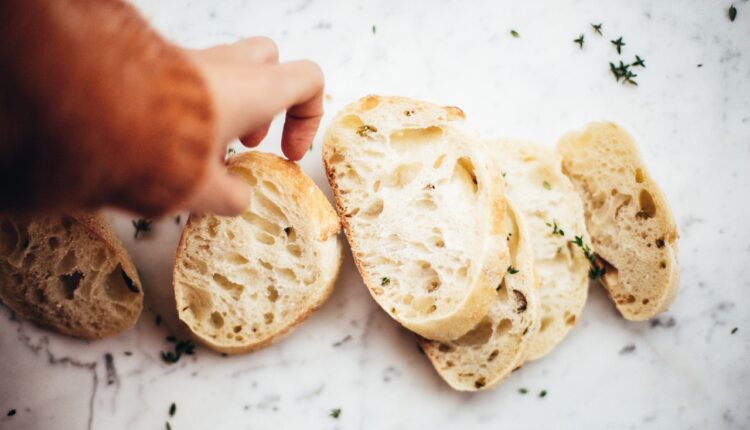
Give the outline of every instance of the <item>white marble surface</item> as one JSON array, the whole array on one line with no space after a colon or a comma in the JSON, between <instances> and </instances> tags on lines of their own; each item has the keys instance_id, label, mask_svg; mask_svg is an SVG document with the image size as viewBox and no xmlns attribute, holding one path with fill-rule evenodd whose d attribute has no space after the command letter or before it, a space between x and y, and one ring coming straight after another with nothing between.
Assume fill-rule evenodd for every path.
<instances>
[{"instance_id":1,"label":"white marble surface","mask_svg":"<svg viewBox=\"0 0 750 430\"><path fill-rule=\"evenodd\" d=\"M320 429L515 428L741 429L750 426L750 65L750 2L737 0L737 21L727 20L728 1L482 1L341 1L303 0L292 2L137 0L137 5L158 29L180 44L201 47L261 33L277 40L283 60L306 57L318 61L326 72L329 114L362 95L372 93L404 95L462 107L474 127L487 136L513 135L552 145L561 134L598 118L618 121L637 137L648 165L670 199L679 224L682 279L679 294L672 308L656 322L630 323L621 319L600 288L593 287L579 325L549 357L525 366L495 390L475 395L451 392L418 351L413 337L394 323L373 303L348 257L332 299L304 325L278 344L253 354L229 358L202 349L170 366L158 356L169 347L165 335L182 336L174 316L169 269L179 229L172 218L156 224L152 235L134 242L128 216L115 216L117 229L140 269L147 294L147 309L135 329L115 339L92 343L63 338L14 319L8 309L0 306L0 429L164 429L170 403L177 403L177 414L169 420L173 429L211 429L303 428ZM647 60L637 88L616 84L606 64L619 58L608 40L622 36L627 44L622 55L629 61L636 53ZM319 138L301 165L330 196L322 174ZM280 125L277 121L262 149L279 152ZM591 32L590 22L603 22L604 38ZM586 34L583 51L571 42L580 32ZM338 420L328 416L332 408L343 409ZM154 324L156 312L165 318L160 327ZM105 354L112 354L113 367L107 367ZM17 415L5 417L15 407Z\"/></svg>"}]
</instances>

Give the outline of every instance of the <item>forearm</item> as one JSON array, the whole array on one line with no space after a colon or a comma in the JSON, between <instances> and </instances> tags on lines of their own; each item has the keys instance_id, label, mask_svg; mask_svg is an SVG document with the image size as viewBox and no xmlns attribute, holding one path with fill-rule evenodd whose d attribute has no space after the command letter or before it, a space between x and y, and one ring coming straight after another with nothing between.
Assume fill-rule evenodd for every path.
<instances>
[{"instance_id":1,"label":"forearm","mask_svg":"<svg viewBox=\"0 0 750 430\"><path fill-rule=\"evenodd\" d=\"M214 115L210 96L200 75L179 50L161 39L130 6L114 0L6 0L0 7L0 65L3 75L0 85L0 210L15 209L41 210L115 205L149 216L158 215L183 203L202 178L215 136Z\"/></svg>"}]
</instances>

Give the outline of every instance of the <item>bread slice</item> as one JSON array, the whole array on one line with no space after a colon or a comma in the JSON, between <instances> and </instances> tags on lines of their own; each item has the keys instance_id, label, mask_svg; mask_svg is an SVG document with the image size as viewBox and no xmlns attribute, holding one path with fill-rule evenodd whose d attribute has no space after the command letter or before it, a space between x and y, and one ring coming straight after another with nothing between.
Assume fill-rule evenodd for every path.
<instances>
[{"instance_id":1,"label":"bread slice","mask_svg":"<svg viewBox=\"0 0 750 430\"><path fill-rule=\"evenodd\" d=\"M568 178L562 173L561 158L551 149L512 139L489 141L489 153L505 177L508 200L518 209L526 223L535 258L535 268L540 280L541 325L538 333L532 340L528 349L527 360L535 360L549 353L567 334L574 326L587 299L589 263L582 249L575 241L576 236L580 237L582 246L589 244L581 199Z\"/></svg>"},{"instance_id":2,"label":"bread slice","mask_svg":"<svg viewBox=\"0 0 750 430\"><path fill-rule=\"evenodd\" d=\"M199 341L214 350L226 353L244 353L266 346L287 333L320 306L330 295L342 261L342 249L338 236L340 223L331 205L313 181L294 163L266 153L248 152L228 159L229 170L245 179L251 190L249 207L238 217L199 216L191 215L183 232L178 246L173 275L175 297L179 317Z\"/></svg>"},{"instance_id":3,"label":"bread slice","mask_svg":"<svg viewBox=\"0 0 750 430\"><path fill-rule=\"evenodd\" d=\"M143 292L137 272L129 256L103 216L83 214L33 216L14 214L0 214L0 297L4 303L21 317L67 335L88 339L104 338L123 332L135 324L142 310Z\"/></svg>"},{"instance_id":4,"label":"bread slice","mask_svg":"<svg viewBox=\"0 0 750 430\"><path fill-rule=\"evenodd\" d=\"M367 96L348 106L333 119L324 137L323 160L356 264L372 296L387 313L406 327L426 338L444 341L455 339L472 329L486 314L496 295L495 290L508 266L508 253L503 224L505 213L502 180L495 177L476 147L479 138L462 128L463 113L457 108L437 106L429 103L398 97Z\"/></svg>"},{"instance_id":5,"label":"bread slice","mask_svg":"<svg viewBox=\"0 0 750 430\"><path fill-rule=\"evenodd\" d=\"M540 326L538 288L538 282L534 267L534 255L529 236L522 216L509 204L506 218L511 265L497 291L487 315L470 331L457 340L446 342L441 342L418 338L426 355L442 378L454 389L462 391L475 391L488 389L498 384L525 360L529 344L536 335Z\"/></svg>"},{"instance_id":6,"label":"bread slice","mask_svg":"<svg viewBox=\"0 0 750 430\"><path fill-rule=\"evenodd\" d=\"M590 124L584 131L565 135L558 144L558 150L563 158L563 168L584 200L587 226L592 236L594 250L605 263L606 270L602 281L621 314L628 320L646 320L669 308L677 292L679 273L676 257L678 236L675 222L665 197L648 173L632 138L616 124L602 122Z\"/></svg>"}]
</instances>

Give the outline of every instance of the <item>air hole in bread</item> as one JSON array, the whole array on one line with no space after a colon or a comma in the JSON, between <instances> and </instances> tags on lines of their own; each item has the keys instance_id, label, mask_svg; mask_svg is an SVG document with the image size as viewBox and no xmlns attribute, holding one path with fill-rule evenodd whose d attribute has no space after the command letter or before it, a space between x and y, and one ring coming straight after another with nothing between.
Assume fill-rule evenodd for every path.
<instances>
[{"instance_id":1,"label":"air hole in bread","mask_svg":"<svg viewBox=\"0 0 750 430\"><path fill-rule=\"evenodd\" d=\"M270 221L254 212L250 211L247 211L242 214L242 218L246 221L253 225L257 227L264 232L274 236L280 235L281 229L279 225L275 223Z\"/></svg>"},{"instance_id":2,"label":"air hole in bread","mask_svg":"<svg viewBox=\"0 0 750 430\"><path fill-rule=\"evenodd\" d=\"M422 209L431 210L437 210L438 207L431 197L427 196L416 201L416 206Z\"/></svg>"},{"instance_id":3,"label":"air hole in bread","mask_svg":"<svg viewBox=\"0 0 750 430\"><path fill-rule=\"evenodd\" d=\"M490 362L494 361L497 357L499 354L499 350L496 349L492 351L487 358L487 361Z\"/></svg>"},{"instance_id":4,"label":"air hole in bread","mask_svg":"<svg viewBox=\"0 0 750 430\"><path fill-rule=\"evenodd\" d=\"M66 299L70 300L74 299L75 291L80 287L81 281L84 277L83 273L79 271L76 271L71 274L66 274L59 276L59 284L61 295Z\"/></svg>"},{"instance_id":5,"label":"air hole in bread","mask_svg":"<svg viewBox=\"0 0 750 430\"><path fill-rule=\"evenodd\" d=\"M255 239L262 243L266 245L274 245L275 241L274 237L264 232L259 232L255 234Z\"/></svg>"},{"instance_id":6,"label":"air hole in bread","mask_svg":"<svg viewBox=\"0 0 750 430\"><path fill-rule=\"evenodd\" d=\"M451 368L455 365L454 362L449 360L449 361L446 362L445 368Z\"/></svg>"},{"instance_id":7,"label":"air hole in bread","mask_svg":"<svg viewBox=\"0 0 750 430\"><path fill-rule=\"evenodd\" d=\"M444 240L440 237L436 236L432 236L429 240L430 243L435 247L440 248L444 248L445 244Z\"/></svg>"},{"instance_id":8,"label":"air hole in bread","mask_svg":"<svg viewBox=\"0 0 750 430\"><path fill-rule=\"evenodd\" d=\"M208 219L207 226L208 233L211 238L215 238L217 236L218 232L219 221L215 218L212 217Z\"/></svg>"},{"instance_id":9,"label":"air hole in bread","mask_svg":"<svg viewBox=\"0 0 750 430\"><path fill-rule=\"evenodd\" d=\"M287 223L287 218L285 214L278 205L277 205L260 192L254 195L255 199L261 208L268 212L271 217L278 220L283 223Z\"/></svg>"},{"instance_id":10,"label":"air hole in bread","mask_svg":"<svg viewBox=\"0 0 750 430\"><path fill-rule=\"evenodd\" d=\"M113 271L108 274L103 286L103 291L108 298L116 302L127 302L132 300L137 297L138 287L134 284L132 279L125 274L120 264L118 264Z\"/></svg>"},{"instance_id":11,"label":"air hole in bread","mask_svg":"<svg viewBox=\"0 0 750 430\"><path fill-rule=\"evenodd\" d=\"M289 244L291 245L287 245L287 251L295 257L299 258L302 254L302 250L300 246L296 244Z\"/></svg>"},{"instance_id":12,"label":"air hole in bread","mask_svg":"<svg viewBox=\"0 0 750 430\"><path fill-rule=\"evenodd\" d=\"M401 129L391 132L390 137L391 147L398 151L407 151L411 152L420 150L420 147L431 144L442 136L443 132L442 128L434 126L423 128L417 128Z\"/></svg>"},{"instance_id":13,"label":"air hole in bread","mask_svg":"<svg viewBox=\"0 0 750 430\"><path fill-rule=\"evenodd\" d=\"M234 252L235 253L230 253L230 254L227 258L228 261L234 265L239 266L245 265L249 263L249 260L241 254Z\"/></svg>"},{"instance_id":14,"label":"air hole in bread","mask_svg":"<svg viewBox=\"0 0 750 430\"><path fill-rule=\"evenodd\" d=\"M661 261L659 265L659 266L661 269L665 269L667 266L666 261Z\"/></svg>"},{"instance_id":15,"label":"air hole in bread","mask_svg":"<svg viewBox=\"0 0 750 430\"><path fill-rule=\"evenodd\" d=\"M549 317L545 317L541 319L540 332L544 332L550 325L553 321L553 318Z\"/></svg>"},{"instance_id":16,"label":"air hole in bread","mask_svg":"<svg viewBox=\"0 0 750 430\"><path fill-rule=\"evenodd\" d=\"M355 115L347 115L341 119L340 123L342 127L355 130L359 128L364 125L363 121L359 116Z\"/></svg>"},{"instance_id":17,"label":"air hole in bread","mask_svg":"<svg viewBox=\"0 0 750 430\"><path fill-rule=\"evenodd\" d=\"M287 282L294 283L298 281L297 277L293 270L292 270L288 268L280 268L276 270L276 272L279 276L281 278Z\"/></svg>"},{"instance_id":18,"label":"air hole in bread","mask_svg":"<svg viewBox=\"0 0 750 430\"><path fill-rule=\"evenodd\" d=\"M223 327L224 323L224 318L219 312L215 311L211 313L210 318L211 323L216 329L220 329Z\"/></svg>"},{"instance_id":19,"label":"air hole in bread","mask_svg":"<svg viewBox=\"0 0 750 430\"><path fill-rule=\"evenodd\" d=\"M518 313L522 313L526 311L527 307L527 301L525 295L519 291L515 290L513 290L514 296L515 296L516 306L516 312Z\"/></svg>"},{"instance_id":20,"label":"air hole in bread","mask_svg":"<svg viewBox=\"0 0 750 430\"><path fill-rule=\"evenodd\" d=\"M74 222L73 218L72 218L68 216L63 216L61 220L61 223L63 227L66 232L70 232L72 228L72 226Z\"/></svg>"},{"instance_id":21,"label":"air hole in bread","mask_svg":"<svg viewBox=\"0 0 750 430\"><path fill-rule=\"evenodd\" d=\"M212 277L213 281L220 287L224 290L227 291L234 300L239 300L244 290L244 286L233 282L223 275L218 273L214 273Z\"/></svg>"},{"instance_id":22,"label":"air hole in bread","mask_svg":"<svg viewBox=\"0 0 750 430\"><path fill-rule=\"evenodd\" d=\"M19 235L14 224L6 220L2 220L0 223L0 255L9 255L15 250L18 245L19 239Z\"/></svg>"},{"instance_id":23,"label":"air hole in bread","mask_svg":"<svg viewBox=\"0 0 750 430\"><path fill-rule=\"evenodd\" d=\"M272 302L276 302L278 300L279 296L278 290L272 285L269 285L266 289L266 296L268 300Z\"/></svg>"},{"instance_id":24,"label":"air hole in bread","mask_svg":"<svg viewBox=\"0 0 750 430\"><path fill-rule=\"evenodd\" d=\"M487 343L493 332L493 324L490 318L484 317L475 327L461 337L454 341L457 345L468 346L481 345Z\"/></svg>"},{"instance_id":25,"label":"air hole in bread","mask_svg":"<svg viewBox=\"0 0 750 430\"><path fill-rule=\"evenodd\" d=\"M417 163L402 164L396 167L388 176L386 180L386 185L391 187L402 188L410 184L422 169L422 163L417 162Z\"/></svg>"},{"instance_id":26,"label":"air hole in bread","mask_svg":"<svg viewBox=\"0 0 750 430\"><path fill-rule=\"evenodd\" d=\"M233 331L234 333L238 333L241 332L243 327L241 325L237 325L233 327Z\"/></svg>"},{"instance_id":27,"label":"air hole in bread","mask_svg":"<svg viewBox=\"0 0 750 430\"><path fill-rule=\"evenodd\" d=\"M261 266L265 269L270 270L268 271L272 270L272 265L266 261L262 259L259 259L258 261Z\"/></svg>"},{"instance_id":28,"label":"air hole in bread","mask_svg":"<svg viewBox=\"0 0 750 430\"><path fill-rule=\"evenodd\" d=\"M36 260L36 255L32 252L28 252L24 258L22 264L23 268L29 268L33 265Z\"/></svg>"},{"instance_id":29,"label":"air hole in bread","mask_svg":"<svg viewBox=\"0 0 750 430\"><path fill-rule=\"evenodd\" d=\"M368 96L364 98L363 98L360 104L360 109L364 111L367 111L373 109L379 105L380 103L380 99L376 96Z\"/></svg>"},{"instance_id":30,"label":"air hole in bread","mask_svg":"<svg viewBox=\"0 0 750 430\"><path fill-rule=\"evenodd\" d=\"M378 193L381 187L381 182L380 180L376 180L373 185L373 192Z\"/></svg>"},{"instance_id":31,"label":"air hole in bread","mask_svg":"<svg viewBox=\"0 0 750 430\"><path fill-rule=\"evenodd\" d=\"M616 220L620 218L620 213L624 208L629 207L632 201L632 197L628 195L624 195L617 199L615 200L621 200L620 204L617 207L615 211L615 218Z\"/></svg>"},{"instance_id":32,"label":"air hole in bread","mask_svg":"<svg viewBox=\"0 0 750 430\"><path fill-rule=\"evenodd\" d=\"M435 299L430 296L422 296L415 299L411 306L412 310L416 312L417 314L426 315L430 314L436 310Z\"/></svg>"},{"instance_id":33,"label":"air hole in bread","mask_svg":"<svg viewBox=\"0 0 750 430\"><path fill-rule=\"evenodd\" d=\"M455 351L456 348L452 345L443 343L440 343L438 346L438 350L441 352L446 353Z\"/></svg>"},{"instance_id":34,"label":"air hole in bread","mask_svg":"<svg viewBox=\"0 0 750 430\"><path fill-rule=\"evenodd\" d=\"M635 303L636 299L634 295L633 296L632 294L627 296L626 302L629 304Z\"/></svg>"},{"instance_id":35,"label":"air hole in bread","mask_svg":"<svg viewBox=\"0 0 750 430\"><path fill-rule=\"evenodd\" d=\"M261 187L275 195L278 196L280 193L279 189L271 182L266 180L262 180Z\"/></svg>"},{"instance_id":36,"label":"air hole in bread","mask_svg":"<svg viewBox=\"0 0 750 430\"><path fill-rule=\"evenodd\" d=\"M566 325L571 326L575 325L576 319L576 315L572 315L572 313L570 316L569 314L565 320Z\"/></svg>"},{"instance_id":37,"label":"air hole in bread","mask_svg":"<svg viewBox=\"0 0 750 430\"><path fill-rule=\"evenodd\" d=\"M478 184L474 166L470 159L461 156L456 162L451 180L460 182L469 188L473 194L478 191Z\"/></svg>"},{"instance_id":38,"label":"air hole in bread","mask_svg":"<svg viewBox=\"0 0 750 430\"><path fill-rule=\"evenodd\" d=\"M505 335L512 327L512 322L511 320L507 318L503 318L497 325L496 330L496 335L499 336Z\"/></svg>"},{"instance_id":39,"label":"air hole in bread","mask_svg":"<svg viewBox=\"0 0 750 430\"><path fill-rule=\"evenodd\" d=\"M78 260L73 249L70 249L60 261L57 267L57 273L65 274L70 273L77 264Z\"/></svg>"},{"instance_id":40,"label":"air hole in bread","mask_svg":"<svg viewBox=\"0 0 750 430\"><path fill-rule=\"evenodd\" d=\"M642 304L645 305L646 305L651 301L647 298L646 298L642 300Z\"/></svg>"},{"instance_id":41,"label":"air hole in bread","mask_svg":"<svg viewBox=\"0 0 750 430\"><path fill-rule=\"evenodd\" d=\"M195 315L197 320L203 320L208 315L208 311L213 307L213 300L211 294L204 290L188 284L183 285L185 299L184 302L189 304L187 308Z\"/></svg>"},{"instance_id":42,"label":"air hole in bread","mask_svg":"<svg viewBox=\"0 0 750 430\"><path fill-rule=\"evenodd\" d=\"M656 211L656 206L652 196L646 189L641 189L639 196L640 209L636 216L637 218L646 219L651 218L655 215Z\"/></svg>"},{"instance_id":43,"label":"air hole in bread","mask_svg":"<svg viewBox=\"0 0 750 430\"><path fill-rule=\"evenodd\" d=\"M97 269L101 269L105 264L107 261L108 256L105 248L104 247L100 247L97 251L93 262L93 267Z\"/></svg>"},{"instance_id":44,"label":"air hole in bread","mask_svg":"<svg viewBox=\"0 0 750 430\"><path fill-rule=\"evenodd\" d=\"M642 183L644 179L644 176L643 172L641 168L636 168L634 174L636 183Z\"/></svg>"},{"instance_id":45,"label":"air hole in bread","mask_svg":"<svg viewBox=\"0 0 750 430\"><path fill-rule=\"evenodd\" d=\"M457 272L457 275L462 278L466 278L468 273L468 266L463 266L459 268Z\"/></svg>"},{"instance_id":46,"label":"air hole in bread","mask_svg":"<svg viewBox=\"0 0 750 430\"><path fill-rule=\"evenodd\" d=\"M274 319L274 314L270 312L266 313L264 313L264 320L265 324L269 324L273 323Z\"/></svg>"},{"instance_id":47,"label":"air hole in bread","mask_svg":"<svg viewBox=\"0 0 750 430\"><path fill-rule=\"evenodd\" d=\"M445 159L446 155L444 154L442 154L434 161L433 166L434 169L439 169Z\"/></svg>"},{"instance_id":48,"label":"air hole in bread","mask_svg":"<svg viewBox=\"0 0 750 430\"><path fill-rule=\"evenodd\" d=\"M377 198L362 212L362 216L369 219L375 218L381 214L384 209L384 203L382 198Z\"/></svg>"},{"instance_id":49,"label":"air hole in bread","mask_svg":"<svg viewBox=\"0 0 750 430\"><path fill-rule=\"evenodd\" d=\"M329 163L332 165L338 164L344 160L344 156L342 154L338 153L334 153L328 160L328 164Z\"/></svg>"},{"instance_id":50,"label":"air hole in bread","mask_svg":"<svg viewBox=\"0 0 750 430\"><path fill-rule=\"evenodd\" d=\"M47 243L50 250L54 251L58 248L60 244L60 240L56 237L52 236L53 237L48 238Z\"/></svg>"},{"instance_id":51,"label":"air hole in bread","mask_svg":"<svg viewBox=\"0 0 750 430\"><path fill-rule=\"evenodd\" d=\"M47 302L47 299L45 291L41 288L37 288L36 290L35 288L34 295L35 303L39 304L43 304Z\"/></svg>"},{"instance_id":52,"label":"air hole in bread","mask_svg":"<svg viewBox=\"0 0 750 430\"><path fill-rule=\"evenodd\" d=\"M475 388L479 389L485 386L486 384L486 379L485 377L481 377L475 380Z\"/></svg>"},{"instance_id":53,"label":"air hole in bread","mask_svg":"<svg viewBox=\"0 0 750 430\"><path fill-rule=\"evenodd\" d=\"M503 279L496 289L498 296L498 300L499 300L504 303L508 301L509 297L505 279Z\"/></svg>"}]
</instances>

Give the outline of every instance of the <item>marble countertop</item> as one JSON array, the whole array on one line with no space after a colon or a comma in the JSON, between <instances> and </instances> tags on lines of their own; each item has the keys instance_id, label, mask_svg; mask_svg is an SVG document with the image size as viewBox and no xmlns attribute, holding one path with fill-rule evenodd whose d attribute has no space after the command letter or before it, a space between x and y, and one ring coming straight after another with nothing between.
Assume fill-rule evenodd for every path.
<instances>
[{"instance_id":1,"label":"marble countertop","mask_svg":"<svg viewBox=\"0 0 750 430\"><path fill-rule=\"evenodd\" d=\"M394 323L371 299L348 255L332 298L313 316L288 337L269 348L244 356L224 357L201 347L175 364L163 363L159 353L172 347L165 336L185 337L177 322L171 292L170 267L180 228L172 218L155 223L152 234L134 241L129 216L112 213L112 221L139 268L147 294L145 311L136 327L118 338L89 343L56 335L14 318L8 308L0 307L0 429L160 429L169 421L173 429L238 429L279 428L344 429L485 428L738 429L750 427L750 57L750 2L736 0L737 18L733 23L726 17L730 1L617 1L578 0L513 2L507 1L342 1L302 0L290 2L139 0L135 3L153 24L175 42L199 48L252 35L266 35L278 41L282 59L311 58L320 63L327 77L328 115L366 93L403 95L463 107L470 124L486 136L517 136L552 146L563 133L602 118L622 124L637 138L648 166L672 203L680 233L681 286L670 311L649 322L631 323L621 319L601 288L594 286L578 326L552 354L515 372L499 388L475 395L450 391L419 352L414 337ZM607 62L632 59L637 54L646 60L646 68L636 70L638 87L615 83ZM330 197L320 164L320 135L301 166ZM280 121L276 121L261 149L279 153ZM609 40L622 36L626 44L620 58ZM595 35L589 23L602 23L603 36ZM583 50L571 41L584 33ZM334 408L342 409L338 419L329 415ZM170 418L168 411L174 401L177 413Z\"/></svg>"}]
</instances>

